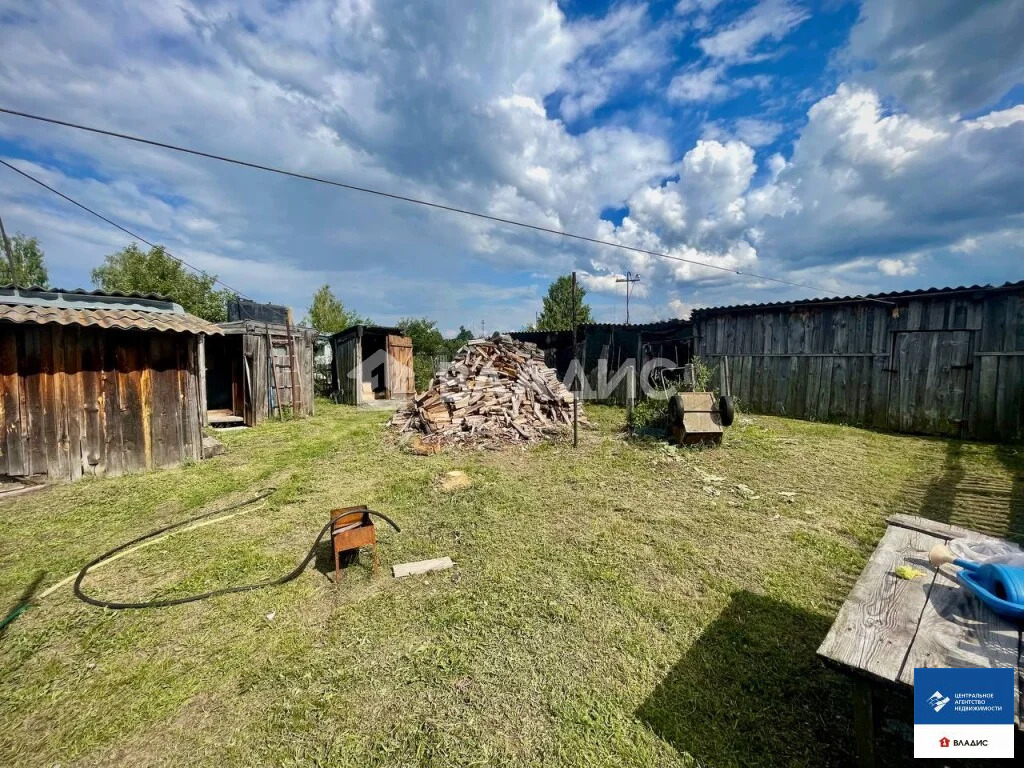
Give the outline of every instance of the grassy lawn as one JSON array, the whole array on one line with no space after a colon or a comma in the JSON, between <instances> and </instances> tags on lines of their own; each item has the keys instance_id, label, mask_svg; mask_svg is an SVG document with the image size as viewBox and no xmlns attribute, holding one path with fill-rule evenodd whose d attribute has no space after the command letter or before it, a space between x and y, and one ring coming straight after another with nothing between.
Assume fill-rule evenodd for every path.
<instances>
[{"instance_id":1,"label":"grassy lawn","mask_svg":"<svg viewBox=\"0 0 1024 768\"><path fill-rule=\"evenodd\" d=\"M158 526L240 499L270 484L280 489L256 510L216 525L175 536L97 571L88 582L91 593L114 600L177 596L284 574L301 558L332 507L366 503L396 518L404 532L380 528L382 572L371 578L367 556L334 588L326 555L289 585L166 609L116 612L89 607L63 589L22 615L0 638L0 765L284 766L466 765L843 765L851 762L852 725L847 682L818 663L815 651L893 511L921 514L1006 535L1024 533L1024 458L1018 449L903 436L765 417L740 418L718 451L675 450L622 437L623 411L593 406L578 452L566 445L417 457L392 445L381 428L388 415L323 404L315 418L227 434L228 455L180 469L54 488L0 505L0 608L4 613L40 569L52 585L104 550ZM390 579L390 564L446 555L458 563L452 571L404 580ZM450 468L467 471L474 486L456 493L441 492L435 479Z\"/></svg>"}]
</instances>

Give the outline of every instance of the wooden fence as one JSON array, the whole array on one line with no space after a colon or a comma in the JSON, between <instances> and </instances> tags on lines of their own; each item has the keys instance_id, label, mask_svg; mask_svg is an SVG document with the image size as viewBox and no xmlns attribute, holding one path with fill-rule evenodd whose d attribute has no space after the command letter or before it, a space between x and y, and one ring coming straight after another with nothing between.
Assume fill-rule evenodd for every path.
<instances>
[{"instance_id":1,"label":"wooden fence","mask_svg":"<svg viewBox=\"0 0 1024 768\"><path fill-rule=\"evenodd\" d=\"M728 355L731 387L742 408L755 412L884 428L905 432L1004 441L1024 441L1024 282L998 288L945 290L929 294L895 296L886 303L863 301L801 304L698 311L693 317L697 354L715 366Z\"/></svg>"}]
</instances>

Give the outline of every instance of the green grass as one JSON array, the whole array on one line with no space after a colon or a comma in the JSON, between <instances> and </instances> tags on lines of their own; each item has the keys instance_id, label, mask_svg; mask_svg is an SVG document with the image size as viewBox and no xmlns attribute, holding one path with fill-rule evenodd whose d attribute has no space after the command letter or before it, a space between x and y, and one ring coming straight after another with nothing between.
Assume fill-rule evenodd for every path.
<instances>
[{"instance_id":1,"label":"green grass","mask_svg":"<svg viewBox=\"0 0 1024 768\"><path fill-rule=\"evenodd\" d=\"M421 458L401 451L384 432L387 415L320 403L317 417L227 434L228 455L180 469L59 486L0 505L0 605L11 606L41 568L51 585L114 544L274 484L280 489L262 507L223 523L168 538L96 572L87 583L92 594L113 599L169 597L277 576L294 567L333 507L365 503L397 519L403 532L380 528L382 573L371 578L366 557L334 588L325 557L289 585L161 610L112 612L89 607L62 589L25 613L0 636L0 765L346 766L405 765L844 765L853 758L848 682L821 666L814 652L883 529L886 514L902 510L1014 536L1024 532L1023 459L1011 448L909 437L766 417L740 418L719 450L690 450L624 437L622 410L593 407L578 450L565 442L497 452L462 451ZM458 563L452 571L398 581L389 578L389 564L446 555ZM452 468L468 472L474 486L454 494L440 491L435 479Z\"/></svg>"}]
</instances>

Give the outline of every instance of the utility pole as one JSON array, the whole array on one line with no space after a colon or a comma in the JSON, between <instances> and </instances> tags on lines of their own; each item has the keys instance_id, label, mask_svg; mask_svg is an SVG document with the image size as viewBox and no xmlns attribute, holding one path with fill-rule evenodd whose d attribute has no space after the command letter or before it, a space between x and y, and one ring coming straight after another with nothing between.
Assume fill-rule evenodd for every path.
<instances>
[{"instance_id":1,"label":"utility pole","mask_svg":"<svg viewBox=\"0 0 1024 768\"><path fill-rule=\"evenodd\" d=\"M0 239L2 239L2 245L9 265L11 276L11 282L15 289L19 288L15 266L15 262L11 245L3 225L2 218L0 218Z\"/></svg>"},{"instance_id":2,"label":"utility pole","mask_svg":"<svg viewBox=\"0 0 1024 768\"><path fill-rule=\"evenodd\" d=\"M573 270L571 283L572 289L571 293L572 309L572 324L573 356L575 361L578 353L577 346L577 333L576 316L577 298L576 293L577 279L576 272ZM576 364L576 375L574 379L573 408L573 442L574 448L578 447L578 411L579 385L579 377L582 373Z\"/></svg>"},{"instance_id":3,"label":"utility pole","mask_svg":"<svg viewBox=\"0 0 1024 768\"><path fill-rule=\"evenodd\" d=\"M629 313L629 301L632 283L633 284L640 282L640 275L631 275L631 272L627 271L626 278L616 279L616 283L626 283L626 324L630 324Z\"/></svg>"}]
</instances>

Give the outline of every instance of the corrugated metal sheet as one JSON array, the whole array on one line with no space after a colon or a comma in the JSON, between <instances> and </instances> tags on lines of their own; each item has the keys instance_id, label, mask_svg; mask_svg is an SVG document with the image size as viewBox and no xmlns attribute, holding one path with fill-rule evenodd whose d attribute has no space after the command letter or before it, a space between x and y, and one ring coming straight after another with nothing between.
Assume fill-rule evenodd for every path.
<instances>
[{"instance_id":1,"label":"corrugated metal sheet","mask_svg":"<svg viewBox=\"0 0 1024 768\"><path fill-rule=\"evenodd\" d=\"M27 324L47 324L93 326L109 329L144 330L214 335L222 335L223 331L216 325L192 315L166 312L147 312L128 309L73 309L28 305L0 305L0 321Z\"/></svg>"},{"instance_id":2,"label":"corrugated metal sheet","mask_svg":"<svg viewBox=\"0 0 1024 768\"><path fill-rule=\"evenodd\" d=\"M100 290L49 288L41 286L16 286L12 283L0 285L0 289L10 289L19 288L19 290L45 293L60 293L87 296L119 298L132 298L165 301L175 301L172 297L166 295L154 293L126 292L108 292Z\"/></svg>"},{"instance_id":3,"label":"corrugated metal sheet","mask_svg":"<svg viewBox=\"0 0 1024 768\"><path fill-rule=\"evenodd\" d=\"M601 329L606 330L617 329L632 330L642 332L661 330L673 330L685 327L689 325L691 321L679 319L670 319L668 320L661 320L644 323L593 323L581 324L577 327L582 330L595 329Z\"/></svg>"},{"instance_id":4,"label":"corrugated metal sheet","mask_svg":"<svg viewBox=\"0 0 1024 768\"><path fill-rule=\"evenodd\" d=\"M403 335L405 331L396 327L390 327L363 325L355 325L347 328L334 334L332 338L338 340L344 340L357 333L357 329L362 328L363 334L394 335Z\"/></svg>"},{"instance_id":5,"label":"corrugated metal sheet","mask_svg":"<svg viewBox=\"0 0 1024 768\"><path fill-rule=\"evenodd\" d=\"M690 324L690 320L674 319L652 321L645 323L584 323L578 325L578 332L583 333L592 330L628 330L642 332L669 330L673 330L686 327ZM514 338L526 341L532 341L531 335L543 336L549 334L572 333L571 328L547 331L517 331L507 332Z\"/></svg>"},{"instance_id":6,"label":"corrugated metal sheet","mask_svg":"<svg viewBox=\"0 0 1024 768\"><path fill-rule=\"evenodd\" d=\"M764 303L709 307L694 309L692 315L693 319L713 313L754 310L801 306L854 303L866 301L891 301L965 293L978 293L983 294L991 292L1024 289L1024 280L1015 282L1008 282L998 286L988 285L980 285L938 288L939 287L894 292L870 294L861 296L828 297Z\"/></svg>"}]
</instances>

